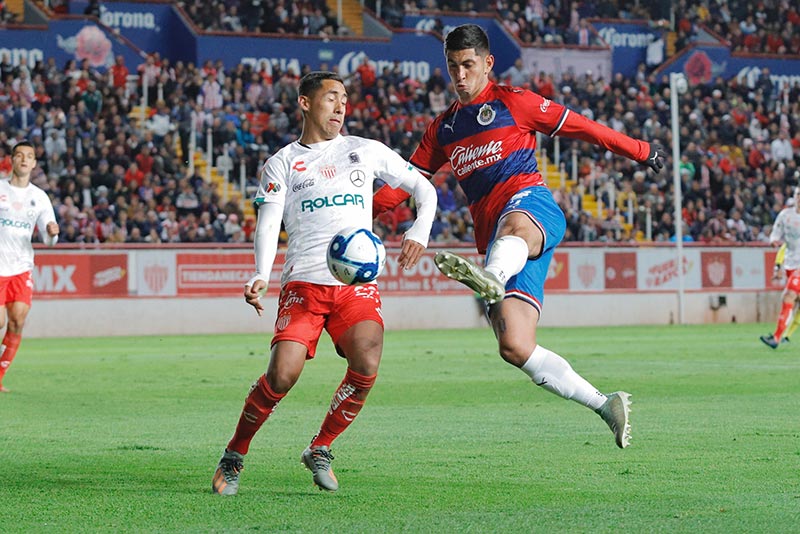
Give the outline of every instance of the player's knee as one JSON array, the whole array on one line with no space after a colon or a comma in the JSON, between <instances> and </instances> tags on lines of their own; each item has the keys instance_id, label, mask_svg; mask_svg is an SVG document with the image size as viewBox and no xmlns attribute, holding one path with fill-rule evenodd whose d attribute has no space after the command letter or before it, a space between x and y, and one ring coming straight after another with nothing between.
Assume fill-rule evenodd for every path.
<instances>
[{"instance_id":1,"label":"player's knee","mask_svg":"<svg viewBox=\"0 0 800 534\"><path fill-rule=\"evenodd\" d=\"M25 322L25 318L17 318L9 317L8 322L8 331L15 334L19 334L22 332ZM0 325L0 328L2 328L2 325Z\"/></svg>"},{"instance_id":2,"label":"player's knee","mask_svg":"<svg viewBox=\"0 0 800 534\"><path fill-rule=\"evenodd\" d=\"M274 369L269 371L266 375L267 382L271 390L277 394L285 394L291 389L296 382L299 376L293 372L286 370Z\"/></svg>"},{"instance_id":3,"label":"player's knee","mask_svg":"<svg viewBox=\"0 0 800 534\"><path fill-rule=\"evenodd\" d=\"M501 357L507 362L517 367L521 367L527 360L531 354L532 348L530 348L525 344L513 339L501 338L499 341L499 352Z\"/></svg>"}]
</instances>

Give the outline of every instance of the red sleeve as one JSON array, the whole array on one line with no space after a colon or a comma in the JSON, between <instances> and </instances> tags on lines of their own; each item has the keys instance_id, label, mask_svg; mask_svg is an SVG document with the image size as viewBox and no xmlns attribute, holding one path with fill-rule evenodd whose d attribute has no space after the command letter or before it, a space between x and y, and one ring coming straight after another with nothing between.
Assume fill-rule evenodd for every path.
<instances>
[{"instance_id":1,"label":"red sleeve","mask_svg":"<svg viewBox=\"0 0 800 534\"><path fill-rule=\"evenodd\" d=\"M645 161L649 155L650 148L648 143L634 139L592 120L559 104L530 91L514 92L507 104L518 121L532 130L541 132L552 137L556 135L581 140L600 146L617 154L639 162Z\"/></svg>"},{"instance_id":2,"label":"red sleeve","mask_svg":"<svg viewBox=\"0 0 800 534\"><path fill-rule=\"evenodd\" d=\"M373 219L382 213L394 208L409 198L410 194L399 188L395 189L384 183L374 194L373 199Z\"/></svg>"}]
</instances>

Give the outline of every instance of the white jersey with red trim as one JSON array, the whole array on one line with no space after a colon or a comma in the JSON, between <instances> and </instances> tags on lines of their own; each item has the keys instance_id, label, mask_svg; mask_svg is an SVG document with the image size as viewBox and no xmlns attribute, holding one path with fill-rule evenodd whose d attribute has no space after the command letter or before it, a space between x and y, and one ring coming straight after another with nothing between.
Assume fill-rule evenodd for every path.
<instances>
[{"instance_id":1,"label":"white jersey with red trim","mask_svg":"<svg viewBox=\"0 0 800 534\"><path fill-rule=\"evenodd\" d=\"M331 140L306 146L297 141L288 145L269 158L262 169L259 187L254 200L257 210L262 204L273 203L283 207L283 223L289 238L281 285L291 281L301 281L325 285L342 285L328 270L326 260L327 245L337 232L348 227L372 229L372 208L373 182L379 179L396 188L411 190L418 181L425 182L421 174L395 152L380 142L355 136L339 136ZM406 233L407 237L427 246L430 225L429 221L413 227Z\"/></svg>"},{"instance_id":2,"label":"white jersey with red trim","mask_svg":"<svg viewBox=\"0 0 800 534\"><path fill-rule=\"evenodd\" d=\"M31 243L34 227L38 227L41 236L46 236L46 227L48 223L56 221L53 208L49 198L43 190L32 184L23 188L12 186L9 180L0 180L0 276L13 276L32 270L34 266L34 251Z\"/></svg>"},{"instance_id":3,"label":"white jersey with red trim","mask_svg":"<svg viewBox=\"0 0 800 534\"><path fill-rule=\"evenodd\" d=\"M800 268L800 214L794 206L783 209L777 216L770 236L770 242L782 242L786 244L786 251L784 259L784 267L788 270L794 270Z\"/></svg>"}]
</instances>

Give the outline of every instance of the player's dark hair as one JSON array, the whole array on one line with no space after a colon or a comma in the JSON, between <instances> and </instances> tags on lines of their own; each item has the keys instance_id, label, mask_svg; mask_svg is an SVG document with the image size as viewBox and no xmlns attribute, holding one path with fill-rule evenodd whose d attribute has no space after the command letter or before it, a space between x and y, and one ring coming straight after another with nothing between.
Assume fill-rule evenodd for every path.
<instances>
[{"instance_id":1,"label":"player's dark hair","mask_svg":"<svg viewBox=\"0 0 800 534\"><path fill-rule=\"evenodd\" d=\"M12 157L16 154L17 149L23 147L29 147L35 150L35 147L30 141L24 140L15 144L13 148L11 153Z\"/></svg>"},{"instance_id":2,"label":"player's dark hair","mask_svg":"<svg viewBox=\"0 0 800 534\"><path fill-rule=\"evenodd\" d=\"M337 81L343 84L343 79L337 73L326 71L315 71L309 73L302 77L299 87L299 96L310 96L319 89L321 88L324 80L332 80Z\"/></svg>"},{"instance_id":3,"label":"player's dark hair","mask_svg":"<svg viewBox=\"0 0 800 534\"><path fill-rule=\"evenodd\" d=\"M445 38L444 49L445 53L452 51L457 51L469 49L474 49L478 55L484 56L490 53L489 39L485 31L480 26L473 24L464 24L453 29Z\"/></svg>"}]
</instances>

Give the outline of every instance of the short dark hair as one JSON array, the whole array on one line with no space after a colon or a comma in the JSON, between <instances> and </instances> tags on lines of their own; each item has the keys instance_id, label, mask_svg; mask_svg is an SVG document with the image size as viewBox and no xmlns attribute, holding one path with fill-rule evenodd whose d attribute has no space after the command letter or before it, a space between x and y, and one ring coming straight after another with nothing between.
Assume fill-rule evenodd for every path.
<instances>
[{"instance_id":1,"label":"short dark hair","mask_svg":"<svg viewBox=\"0 0 800 534\"><path fill-rule=\"evenodd\" d=\"M333 80L344 84L343 79L337 73L326 71L313 71L303 76L300 82L299 89L299 96L311 96L316 91L321 88L324 80Z\"/></svg>"},{"instance_id":2,"label":"short dark hair","mask_svg":"<svg viewBox=\"0 0 800 534\"><path fill-rule=\"evenodd\" d=\"M17 149L23 147L29 147L35 150L34 146L30 141L26 140L22 140L14 145L14 146L11 153L12 157L16 154Z\"/></svg>"},{"instance_id":3,"label":"short dark hair","mask_svg":"<svg viewBox=\"0 0 800 534\"><path fill-rule=\"evenodd\" d=\"M488 55L490 51L489 39L485 31L480 26L473 24L465 24L457 27L447 34L444 45L445 54L451 51L457 51L469 49L474 49L477 54L482 55Z\"/></svg>"}]
</instances>

